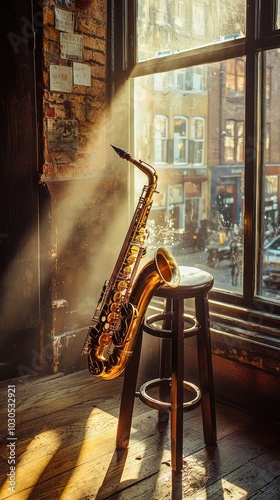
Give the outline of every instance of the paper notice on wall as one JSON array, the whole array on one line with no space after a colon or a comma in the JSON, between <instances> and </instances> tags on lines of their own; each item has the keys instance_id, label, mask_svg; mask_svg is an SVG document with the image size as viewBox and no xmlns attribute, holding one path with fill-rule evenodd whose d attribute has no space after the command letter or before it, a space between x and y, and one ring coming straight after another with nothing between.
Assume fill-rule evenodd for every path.
<instances>
[{"instance_id":1,"label":"paper notice on wall","mask_svg":"<svg viewBox=\"0 0 280 500\"><path fill-rule=\"evenodd\" d=\"M78 85L91 86L91 69L89 65L75 62L73 62L73 80L75 85Z\"/></svg>"},{"instance_id":2,"label":"paper notice on wall","mask_svg":"<svg viewBox=\"0 0 280 500\"><path fill-rule=\"evenodd\" d=\"M60 56L62 59L81 60L83 59L83 35L80 35L72 33L66 33L60 32Z\"/></svg>"},{"instance_id":3,"label":"paper notice on wall","mask_svg":"<svg viewBox=\"0 0 280 500\"><path fill-rule=\"evenodd\" d=\"M60 92L72 92L73 84L73 75L72 68L67 66L50 65L50 90Z\"/></svg>"},{"instance_id":4,"label":"paper notice on wall","mask_svg":"<svg viewBox=\"0 0 280 500\"><path fill-rule=\"evenodd\" d=\"M77 150L78 146L78 137L79 133L78 126L78 122L75 120L65 120L58 118L53 119L47 119L47 127L48 149L55 151L66 151Z\"/></svg>"},{"instance_id":5,"label":"paper notice on wall","mask_svg":"<svg viewBox=\"0 0 280 500\"><path fill-rule=\"evenodd\" d=\"M73 12L68 11L60 9L61 8L55 8L55 28L60 31L65 32L73 33L74 29L74 16Z\"/></svg>"}]
</instances>

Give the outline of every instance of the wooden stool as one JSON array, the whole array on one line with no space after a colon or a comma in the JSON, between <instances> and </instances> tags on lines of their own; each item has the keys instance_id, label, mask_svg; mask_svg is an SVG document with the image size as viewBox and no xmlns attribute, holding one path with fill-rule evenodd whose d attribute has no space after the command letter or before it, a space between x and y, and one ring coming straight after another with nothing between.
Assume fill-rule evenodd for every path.
<instances>
[{"instance_id":1,"label":"wooden stool","mask_svg":"<svg viewBox=\"0 0 280 500\"><path fill-rule=\"evenodd\" d=\"M168 421L168 412L171 411L171 460L172 470L178 472L183 469L183 413L201 405L204 437L205 445L216 445L216 423L210 333L208 294L213 285L213 277L208 272L192 267L180 266L181 279L178 288L163 286L156 291L156 296L165 298L166 305L163 313L152 316L144 321L142 330L151 335L162 338L160 377L145 383L140 388L138 395L145 404L159 411L159 421ZM127 448L129 441L134 401L142 342L142 332L138 336L133 354L125 372L121 401L116 442L116 446L120 449ZM199 381L199 387L189 382L184 381L184 339L191 336L196 336L197 342ZM195 298L195 315L191 316L184 313L184 299ZM148 394L148 389L159 386L159 399L155 399ZM170 343L171 345L171 378L166 378L166 370L170 360ZM193 396L191 401L184 402L184 391L192 392ZM161 329L155 325L163 321ZM170 403L167 400L167 392L169 392Z\"/></svg>"}]
</instances>

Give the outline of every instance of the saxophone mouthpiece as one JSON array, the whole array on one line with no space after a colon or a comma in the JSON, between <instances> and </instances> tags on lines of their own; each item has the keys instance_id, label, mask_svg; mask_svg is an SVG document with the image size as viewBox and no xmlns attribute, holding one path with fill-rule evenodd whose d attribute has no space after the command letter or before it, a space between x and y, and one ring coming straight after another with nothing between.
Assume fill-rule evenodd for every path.
<instances>
[{"instance_id":1,"label":"saxophone mouthpiece","mask_svg":"<svg viewBox=\"0 0 280 500\"><path fill-rule=\"evenodd\" d=\"M128 160L131 156L127 151L121 148L119 148L113 145L111 145L112 147L115 151L120 157Z\"/></svg>"},{"instance_id":2,"label":"saxophone mouthpiece","mask_svg":"<svg viewBox=\"0 0 280 500\"><path fill-rule=\"evenodd\" d=\"M154 185L154 189L155 189L157 180L157 176L154 167L141 160L137 161L136 159L132 157L130 153L123 149L117 147L111 144L112 147L119 156L123 159L125 159L130 162L136 166L143 172L148 176L149 181L149 185Z\"/></svg>"}]
</instances>

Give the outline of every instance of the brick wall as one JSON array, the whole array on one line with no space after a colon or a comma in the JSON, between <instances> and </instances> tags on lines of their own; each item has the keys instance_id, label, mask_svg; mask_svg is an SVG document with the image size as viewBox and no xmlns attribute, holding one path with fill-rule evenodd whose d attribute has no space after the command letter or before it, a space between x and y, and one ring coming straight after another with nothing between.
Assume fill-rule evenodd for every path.
<instances>
[{"instance_id":1,"label":"brick wall","mask_svg":"<svg viewBox=\"0 0 280 500\"><path fill-rule=\"evenodd\" d=\"M87 176L92 177L95 170L104 167L105 157L105 136L106 90L106 1L102 0L94 1L91 7L83 10L75 6L74 0L71 7L64 7L53 0L44 2L43 15L44 22L43 31L43 111L44 133L44 161L43 170L44 180L51 180L59 178L79 178ZM50 66L68 67L71 71L76 63L81 67L90 71L90 86L74 83L71 92L55 91L50 91ZM70 58L66 59L61 57L61 46L60 39L62 31L56 28L57 16L54 12L58 11L58 18L67 19L72 15L73 21L73 32L68 35L80 35L82 41L83 51L81 60L74 60L75 54ZM71 125L75 138L68 137L71 132L63 131L63 126ZM52 132L56 136L53 142L51 136ZM62 140L58 140L61 133L63 134Z\"/></svg>"}]
</instances>

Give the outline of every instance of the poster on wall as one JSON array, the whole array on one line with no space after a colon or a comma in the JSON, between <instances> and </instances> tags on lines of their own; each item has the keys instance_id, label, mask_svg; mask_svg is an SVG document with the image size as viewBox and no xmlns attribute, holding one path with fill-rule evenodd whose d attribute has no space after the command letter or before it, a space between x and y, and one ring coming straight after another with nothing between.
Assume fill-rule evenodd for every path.
<instances>
[{"instance_id":1,"label":"poster on wall","mask_svg":"<svg viewBox=\"0 0 280 500\"><path fill-rule=\"evenodd\" d=\"M82 60L83 58L83 35L76 34L72 33L68 33L60 32L60 55L61 59Z\"/></svg>"},{"instance_id":2,"label":"poster on wall","mask_svg":"<svg viewBox=\"0 0 280 500\"><path fill-rule=\"evenodd\" d=\"M74 85L81 85L90 87L91 85L91 70L89 65L75 62L73 62L73 81Z\"/></svg>"},{"instance_id":3,"label":"poster on wall","mask_svg":"<svg viewBox=\"0 0 280 500\"><path fill-rule=\"evenodd\" d=\"M70 151L77 150L78 146L78 124L77 120L68 120L57 118L52 119L47 119L47 129L48 149L54 151Z\"/></svg>"},{"instance_id":4,"label":"poster on wall","mask_svg":"<svg viewBox=\"0 0 280 500\"><path fill-rule=\"evenodd\" d=\"M50 90L60 92L72 92L73 84L73 79L72 68L67 66L50 65Z\"/></svg>"},{"instance_id":5,"label":"poster on wall","mask_svg":"<svg viewBox=\"0 0 280 500\"><path fill-rule=\"evenodd\" d=\"M74 16L73 12L67 11L59 8L55 8L55 28L59 31L67 32L72 33L74 30Z\"/></svg>"}]
</instances>

